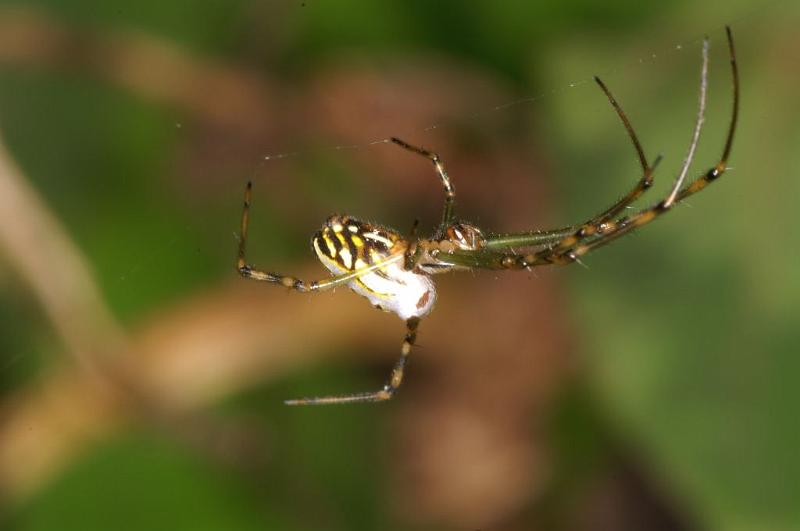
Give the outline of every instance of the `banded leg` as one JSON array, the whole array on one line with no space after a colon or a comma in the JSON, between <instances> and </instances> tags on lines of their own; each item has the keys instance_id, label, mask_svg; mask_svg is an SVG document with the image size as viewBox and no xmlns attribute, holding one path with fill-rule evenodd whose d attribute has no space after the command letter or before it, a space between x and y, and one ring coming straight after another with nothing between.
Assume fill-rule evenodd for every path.
<instances>
[{"instance_id":1,"label":"banded leg","mask_svg":"<svg viewBox=\"0 0 800 531\"><path fill-rule=\"evenodd\" d=\"M438 175L441 179L445 195L445 202L443 211L442 222L438 230L442 231L454 220L454 208L455 192L449 177L438 154L432 152L426 149L409 144L399 138L391 137L391 142L407 150L425 157L431 160Z\"/></svg>"},{"instance_id":2,"label":"banded leg","mask_svg":"<svg viewBox=\"0 0 800 531\"><path fill-rule=\"evenodd\" d=\"M497 251L454 251L450 253L440 253L435 257L442 262L468 267L479 267L491 269L521 269L549 264L564 265L574 262L581 256L616 239L621 236L652 221L672 208L676 202L698 192L717 179L726 171L738 120L739 94L739 79L732 34L730 28L726 27L732 73L733 95L733 104L731 120L722 156L718 163L687 186L683 187L683 179L691 164L699 137L699 130L704 120L705 96L707 81L708 45L704 42L699 109L688 154L680 174L667 198L649 208L640 211L632 216L619 219L615 221L607 221L604 232L593 239L585 237L581 239L574 246L566 247L558 243L552 248L525 254L504 253Z\"/></svg>"},{"instance_id":3,"label":"banded leg","mask_svg":"<svg viewBox=\"0 0 800 531\"><path fill-rule=\"evenodd\" d=\"M562 250L567 249L585 237L604 232L606 228L605 223L618 215L629 205L635 201L652 186L654 172L662 157L657 157L651 166L648 162L641 144L629 119L616 99L606 85L599 77L595 76L594 80L604 93L623 124L637 154L642 170L642 176L633 189L606 210L580 225L575 225L551 230L520 233L500 234L491 238L486 242L485 247L495 249L514 246L521 247L544 245L558 243Z\"/></svg>"},{"instance_id":4,"label":"banded leg","mask_svg":"<svg viewBox=\"0 0 800 531\"><path fill-rule=\"evenodd\" d=\"M406 334L401 349L401 355L394 365L390 377L384 386L378 391L333 396L313 397L287 400L283 403L289 405L318 405L341 404L364 402L381 402L391 399L402 383L406 364L416 339L417 329L420 319L415 317L406 320Z\"/></svg>"},{"instance_id":5,"label":"banded leg","mask_svg":"<svg viewBox=\"0 0 800 531\"><path fill-rule=\"evenodd\" d=\"M691 145L680 174L669 196L652 207L642 211L633 216L620 220L610 232L596 239L584 244L576 246L570 253L576 257L586 254L596 248L607 244L626 233L652 221L659 216L670 210L675 203L700 191L723 175L727 169L738 119L739 96L739 78L734 43L730 27L726 25L726 30L732 75L733 97L731 120L722 155L718 163L685 187L681 186L692 160L699 135L699 130L704 118L705 98L705 91L707 84L708 40L704 42L699 110Z\"/></svg>"},{"instance_id":6,"label":"banded leg","mask_svg":"<svg viewBox=\"0 0 800 531\"><path fill-rule=\"evenodd\" d=\"M731 120L729 130L721 159L715 167L711 169L704 175L697 179L684 189L678 192L675 200L680 201L689 196L703 189L709 184L721 176L728 168L728 161L732 148L736 126L738 121L739 103L740 98L739 87L739 77L734 44L731 28L726 25L726 36L727 36L732 74L733 90L733 104Z\"/></svg>"},{"instance_id":7,"label":"banded leg","mask_svg":"<svg viewBox=\"0 0 800 531\"><path fill-rule=\"evenodd\" d=\"M306 282L295 277L257 270L246 262L246 245L249 223L249 213L252 197L252 182L248 182L246 186L239 239L237 267L238 273L245 278L279 284L287 288L302 292L323 291L343 285L355 279L393 263L404 259L403 253L392 256L387 259L353 271L321 280Z\"/></svg>"},{"instance_id":8,"label":"banded leg","mask_svg":"<svg viewBox=\"0 0 800 531\"><path fill-rule=\"evenodd\" d=\"M418 237L417 232L419 224L419 218L415 219L410 232L406 249L404 256L404 269L410 271L414 269L420 258L422 249L418 246Z\"/></svg>"}]
</instances>

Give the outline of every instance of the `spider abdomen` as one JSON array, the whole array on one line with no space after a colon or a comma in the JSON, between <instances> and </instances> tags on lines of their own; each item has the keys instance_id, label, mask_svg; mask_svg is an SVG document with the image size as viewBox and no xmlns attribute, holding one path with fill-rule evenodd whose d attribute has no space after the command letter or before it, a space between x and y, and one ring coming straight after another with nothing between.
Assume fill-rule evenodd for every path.
<instances>
[{"instance_id":1,"label":"spider abdomen","mask_svg":"<svg viewBox=\"0 0 800 531\"><path fill-rule=\"evenodd\" d=\"M408 244L398 233L388 228L360 221L348 216L335 215L328 218L323 227L313 237L312 244L319 259L333 275L342 275L378 265L374 270L358 276L347 284L352 290L368 299L373 306L388 312L395 313L404 320L425 315L430 312L436 297L435 287L429 276L404 269L402 258Z\"/></svg>"}]
</instances>

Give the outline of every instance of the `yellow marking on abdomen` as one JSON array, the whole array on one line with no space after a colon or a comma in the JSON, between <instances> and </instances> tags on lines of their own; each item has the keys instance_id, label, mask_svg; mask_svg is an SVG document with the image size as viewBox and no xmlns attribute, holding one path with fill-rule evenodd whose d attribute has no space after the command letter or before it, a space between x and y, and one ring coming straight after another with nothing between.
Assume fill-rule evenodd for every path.
<instances>
[{"instance_id":1,"label":"yellow marking on abdomen","mask_svg":"<svg viewBox=\"0 0 800 531\"><path fill-rule=\"evenodd\" d=\"M322 237L325 242L329 252L329 256L332 257L336 257L337 253L335 246L333 242L328 235L326 231L325 233L323 233Z\"/></svg>"},{"instance_id":2,"label":"yellow marking on abdomen","mask_svg":"<svg viewBox=\"0 0 800 531\"><path fill-rule=\"evenodd\" d=\"M339 257L342 263L348 270L352 269L353 257L350 252L348 243L344 237L340 232L335 232L335 235L341 244L342 247L339 251Z\"/></svg>"}]
</instances>

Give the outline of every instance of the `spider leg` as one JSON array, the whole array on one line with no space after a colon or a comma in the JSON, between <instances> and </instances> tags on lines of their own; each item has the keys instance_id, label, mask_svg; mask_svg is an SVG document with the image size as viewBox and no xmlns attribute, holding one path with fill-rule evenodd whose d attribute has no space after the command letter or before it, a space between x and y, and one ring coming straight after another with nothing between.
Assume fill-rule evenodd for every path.
<instances>
[{"instance_id":1,"label":"spider leg","mask_svg":"<svg viewBox=\"0 0 800 531\"><path fill-rule=\"evenodd\" d=\"M249 213L252 195L252 182L248 182L246 186L238 248L237 270L242 277L260 281L275 283L300 292L325 291L346 284L355 279L382 268L391 263L404 259L404 254L397 254L383 260L347 273L320 280L306 282L296 277L258 270L246 263L246 244L249 222Z\"/></svg>"},{"instance_id":2,"label":"spider leg","mask_svg":"<svg viewBox=\"0 0 800 531\"><path fill-rule=\"evenodd\" d=\"M294 399L283 401L288 405L317 405L340 404L363 402L381 402L391 399L402 383L406 364L412 348L416 339L417 329L420 319L415 317L406 321L406 332L401 349L401 353L392 370L390 377L381 389L377 391L342 395Z\"/></svg>"},{"instance_id":3,"label":"spider leg","mask_svg":"<svg viewBox=\"0 0 800 531\"><path fill-rule=\"evenodd\" d=\"M551 248L525 254L507 253L489 250L440 252L433 257L442 263L466 267L473 267L491 269L521 269L548 264L565 265L574 262L581 256L616 239L621 236L652 221L672 208L676 202L698 192L717 179L726 171L738 119L739 93L739 79L732 34L730 28L726 27L732 73L733 95L733 104L731 120L722 156L717 164L683 188L683 181L693 159L696 146L699 139L699 131L704 119L708 58L708 44L704 42L699 109L688 153L679 176L667 197L653 206L642 210L632 216L606 222L603 233L592 239L586 236L569 246L565 246L560 243ZM568 236L565 240L572 240L572 236Z\"/></svg>"},{"instance_id":4,"label":"spider leg","mask_svg":"<svg viewBox=\"0 0 800 531\"><path fill-rule=\"evenodd\" d=\"M548 245L558 242L564 238L568 237L582 226L576 225L554 229L542 230L514 233L505 233L495 234L487 238L484 244L484 248L498 250L513 247L530 247Z\"/></svg>"},{"instance_id":5,"label":"spider leg","mask_svg":"<svg viewBox=\"0 0 800 531\"><path fill-rule=\"evenodd\" d=\"M697 179L685 188L678 192L675 200L680 201L689 196L701 190L718 178L728 169L728 161L732 148L736 126L738 121L739 103L740 96L739 91L739 80L738 69L732 32L729 26L726 26L726 32L728 43L732 74L733 92L733 103L731 120L726 141L720 161L704 175Z\"/></svg>"},{"instance_id":6,"label":"spider leg","mask_svg":"<svg viewBox=\"0 0 800 531\"><path fill-rule=\"evenodd\" d=\"M303 293L329 290L346 284L357 278L361 277L390 264L404 259L404 254L397 254L387 259L347 273L320 280L307 282L292 276L257 270L246 264L238 267L239 274L245 278L279 284L283 286Z\"/></svg>"},{"instance_id":7,"label":"spider leg","mask_svg":"<svg viewBox=\"0 0 800 531\"><path fill-rule=\"evenodd\" d=\"M739 78L733 39L730 27L726 26L732 76L733 94L733 103L731 119L723 153L718 163L685 187L681 186L692 160L698 139L700 127L704 119L705 95L707 81L708 41L704 41L703 54L703 65L698 115L689 152L676 182L667 198L650 208L641 211L633 216L619 220L614 228L606 234L594 240L574 247L568 254L577 258L651 221L670 210L675 203L703 189L724 174L728 167L728 160L732 148L738 117L739 95Z\"/></svg>"},{"instance_id":8,"label":"spider leg","mask_svg":"<svg viewBox=\"0 0 800 531\"><path fill-rule=\"evenodd\" d=\"M582 224L569 226L557 229L519 233L500 234L486 240L485 247L494 249L514 246L525 247L551 244L558 242L562 249L566 249L578 242L582 238L604 232L606 228L605 223L615 217L629 205L635 201L653 185L653 172L661 160L661 156L657 157L651 166L648 162L640 142L630 121L621 106L606 85L599 77L595 76L594 80L604 93L623 124L637 154L642 170L642 176L635 186L629 192L610 207Z\"/></svg>"},{"instance_id":9,"label":"spider leg","mask_svg":"<svg viewBox=\"0 0 800 531\"><path fill-rule=\"evenodd\" d=\"M390 141L399 146L407 150L425 157L431 160L444 188L445 198L442 220L439 230L442 231L454 220L454 208L455 192L448 175L438 154L432 152L426 149L412 145L396 137L391 137Z\"/></svg>"},{"instance_id":10,"label":"spider leg","mask_svg":"<svg viewBox=\"0 0 800 531\"><path fill-rule=\"evenodd\" d=\"M554 253L549 248L537 252L519 253L507 252L500 250L487 250L483 249L473 250L464 250L458 249L446 252L438 250L431 251L432 256L438 264L468 268L495 269L524 269L546 265L566 265L576 260L566 255Z\"/></svg>"},{"instance_id":11,"label":"spider leg","mask_svg":"<svg viewBox=\"0 0 800 531\"><path fill-rule=\"evenodd\" d=\"M419 225L419 220L418 218L414 220L409 236L407 248L404 254L404 269L408 271L413 270L420 258L422 250L418 244L417 230Z\"/></svg>"}]
</instances>

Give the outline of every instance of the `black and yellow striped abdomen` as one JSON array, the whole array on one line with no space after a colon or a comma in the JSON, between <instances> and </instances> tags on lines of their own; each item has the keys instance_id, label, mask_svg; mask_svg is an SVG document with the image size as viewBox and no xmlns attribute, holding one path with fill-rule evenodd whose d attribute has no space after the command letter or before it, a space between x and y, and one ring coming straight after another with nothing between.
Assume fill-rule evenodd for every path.
<instances>
[{"instance_id":1,"label":"black and yellow striped abdomen","mask_svg":"<svg viewBox=\"0 0 800 531\"><path fill-rule=\"evenodd\" d=\"M334 276L358 271L386 262L385 266L366 271L349 282L349 286L357 293L367 298L373 306L396 313L402 318L418 317L429 312L435 299L435 289L431 280L426 275L404 270L402 258L407 244L398 233L388 228L357 220L345 215L332 215L313 237L312 244L319 259Z\"/></svg>"},{"instance_id":2,"label":"black and yellow striped abdomen","mask_svg":"<svg viewBox=\"0 0 800 531\"><path fill-rule=\"evenodd\" d=\"M320 259L330 270L333 265L342 272L351 272L371 265L387 258L392 255L393 249L401 238L397 233L388 229L365 222L360 221L345 215L333 215L326 220L323 227L314 235L312 242L315 251Z\"/></svg>"}]
</instances>

